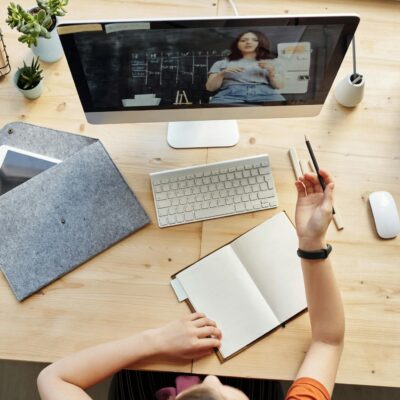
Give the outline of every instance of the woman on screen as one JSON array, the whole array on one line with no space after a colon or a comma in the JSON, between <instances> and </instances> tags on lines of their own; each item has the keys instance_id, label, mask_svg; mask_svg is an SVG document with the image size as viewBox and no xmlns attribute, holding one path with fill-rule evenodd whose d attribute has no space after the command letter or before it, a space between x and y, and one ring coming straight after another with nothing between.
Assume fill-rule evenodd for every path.
<instances>
[{"instance_id":1,"label":"woman on screen","mask_svg":"<svg viewBox=\"0 0 400 400\"><path fill-rule=\"evenodd\" d=\"M211 67L206 85L206 89L211 92L218 91L209 101L212 104L253 103L259 103L275 101L283 101L286 99L276 91L283 87L283 74L279 64L270 51L270 43L268 38L262 33L258 31L248 31L239 35L234 41L231 46L231 54L226 58L217 62Z\"/></svg>"}]
</instances>

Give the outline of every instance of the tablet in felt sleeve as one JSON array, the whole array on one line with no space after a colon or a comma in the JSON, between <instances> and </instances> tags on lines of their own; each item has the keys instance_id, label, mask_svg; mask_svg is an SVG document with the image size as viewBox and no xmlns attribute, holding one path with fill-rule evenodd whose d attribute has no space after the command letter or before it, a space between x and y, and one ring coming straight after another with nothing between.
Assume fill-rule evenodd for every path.
<instances>
[{"instance_id":1,"label":"tablet in felt sleeve","mask_svg":"<svg viewBox=\"0 0 400 400\"><path fill-rule=\"evenodd\" d=\"M17 299L21 301L41 288L72 270L125 237L149 223L149 218L107 153L100 141L91 139L61 163L45 171L0 197L0 266L10 285ZM72 141L76 140L73 135L62 132L62 154L53 151L51 155L62 158L68 150L66 144L70 135ZM52 147L57 141L58 131L47 130L42 139L52 133ZM39 129L26 124L17 124L14 131L19 132L23 129ZM12 143L16 148L18 143Z\"/></svg>"}]
</instances>

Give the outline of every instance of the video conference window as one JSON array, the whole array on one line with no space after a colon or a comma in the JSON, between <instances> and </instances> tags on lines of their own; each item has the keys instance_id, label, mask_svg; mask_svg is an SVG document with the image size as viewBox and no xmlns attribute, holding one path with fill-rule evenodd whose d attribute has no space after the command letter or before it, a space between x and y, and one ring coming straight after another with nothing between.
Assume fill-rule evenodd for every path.
<instances>
[{"instance_id":1,"label":"video conference window","mask_svg":"<svg viewBox=\"0 0 400 400\"><path fill-rule=\"evenodd\" d=\"M272 27L259 26L230 28L224 27L172 29L145 29L136 23L103 25L103 31L75 33L74 39L86 79L93 109L99 110L103 108L128 109L136 108L217 107L222 106L316 104L323 103L330 87L326 82L332 82L335 76L330 76L329 64L340 40L343 25L324 25Z\"/></svg>"}]
</instances>

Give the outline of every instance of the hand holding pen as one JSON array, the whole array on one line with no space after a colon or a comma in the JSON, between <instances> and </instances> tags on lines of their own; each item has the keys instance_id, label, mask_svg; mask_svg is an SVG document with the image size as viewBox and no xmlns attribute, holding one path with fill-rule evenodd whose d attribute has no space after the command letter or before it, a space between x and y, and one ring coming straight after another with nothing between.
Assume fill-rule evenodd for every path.
<instances>
[{"instance_id":1,"label":"hand holding pen","mask_svg":"<svg viewBox=\"0 0 400 400\"><path fill-rule=\"evenodd\" d=\"M308 150L315 170L320 184L322 189L323 192L326 188L326 184L321 170L320 169L314 153L310 143L306 136L305 137L306 145ZM332 210L333 218L338 229L343 229L343 224L340 217L337 214L333 206L332 205Z\"/></svg>"}]
</instances>

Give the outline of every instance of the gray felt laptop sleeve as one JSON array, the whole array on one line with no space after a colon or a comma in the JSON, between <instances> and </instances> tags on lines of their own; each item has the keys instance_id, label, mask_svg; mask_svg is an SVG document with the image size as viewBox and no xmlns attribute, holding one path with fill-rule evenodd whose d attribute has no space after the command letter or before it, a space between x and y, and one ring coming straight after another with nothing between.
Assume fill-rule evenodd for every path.
<instances>
[{"instance_id":1,"label":"gray felt laptop sleeve","mask_svg":"<svg viewBox=\"0 0 400 400\"><path fill-rule=\"evenodd\" d=\"M63 160L60 164L52 167L10 191L0 197L0 266L10 285L17 299L21 301L51 282L62 276L122 239L150 222L148 216L123 178L99 140L23 123L12 123L5 126L0 132L0 145L7 145Z\"/></svg>"}]
</instances>

